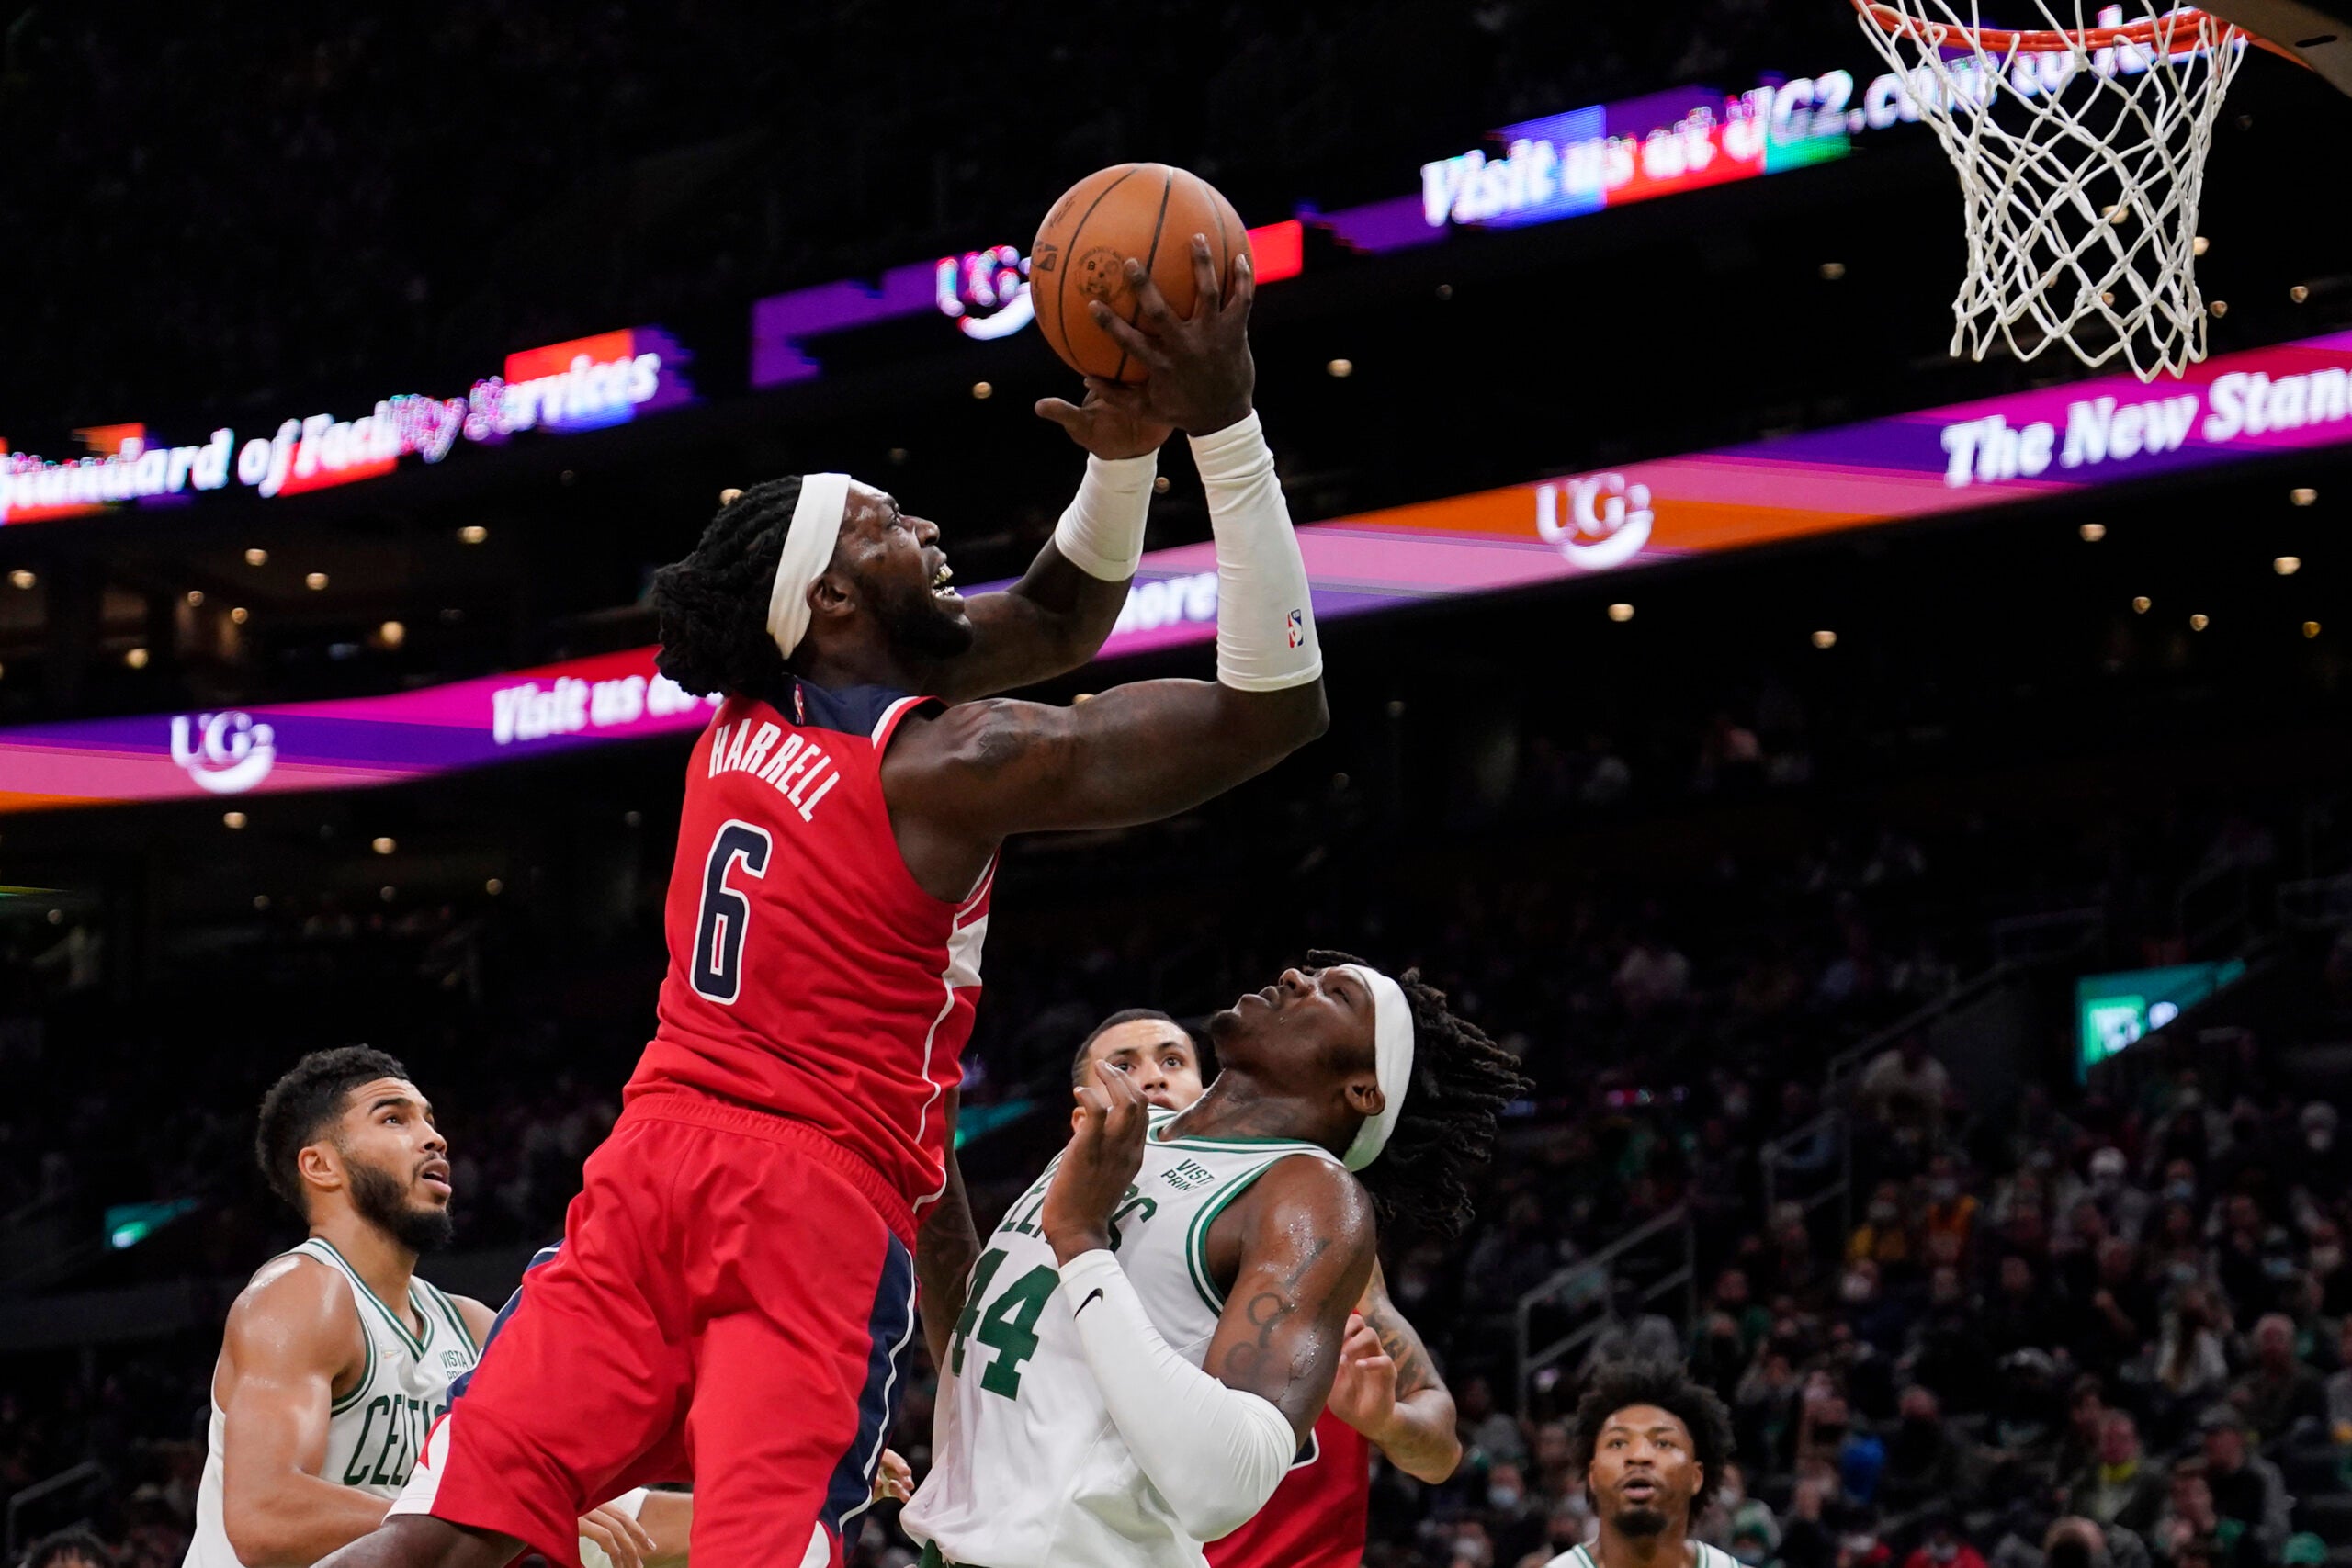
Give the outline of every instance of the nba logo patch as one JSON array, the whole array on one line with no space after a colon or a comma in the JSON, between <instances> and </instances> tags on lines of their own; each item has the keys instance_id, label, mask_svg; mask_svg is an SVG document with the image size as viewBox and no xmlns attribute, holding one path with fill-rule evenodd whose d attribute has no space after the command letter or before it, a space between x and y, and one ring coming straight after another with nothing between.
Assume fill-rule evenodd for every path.
<instances>
[{"instance_id":1,"label":"nba logo patch","mask_svg":"<svg viewBox=\"0 0 2352 1568\"><path fill-rule=\"evenodd\" d=\"M806 726L805 698L800 684L796 680L793 689L796 725Z\"/></svg>"},{"instance_id":2,"label":"nba logo patch","mask_svg":"<svg viewBox=\"0 0 2352 1568\"><path fill-rule=\"evenodd\" d=\"M1304 640L1304 612L1300 609L1293 609L1287 618L1287 636L1288 647L1295 649L1301 646Z\"/></svg>"}]
</instances>

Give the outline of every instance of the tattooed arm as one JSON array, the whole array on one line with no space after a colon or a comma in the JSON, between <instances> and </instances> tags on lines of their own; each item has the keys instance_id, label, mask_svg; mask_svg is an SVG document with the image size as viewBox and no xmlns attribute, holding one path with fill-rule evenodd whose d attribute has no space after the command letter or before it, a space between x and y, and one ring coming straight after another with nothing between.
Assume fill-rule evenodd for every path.
<instances>
[{"instance_id":1,"label":"tattooed arm","mask_svg":"<svg viewBox=\"0 0 2352 1568\"><path fill-rule=\"evenodd\" d=\"M1303 1445L1332 1392L1352 1308L1364 1292L1376 1263L1374 1220L1369 1199L1354 1178L1323 1159L1291 1157L1278 1162L1212 1224L1207 1251L1213 1275L1224 1278L1229 1258L1232 1283L1203 1368L1227 1386L1259 1395L1282 1411Z\"/></svg>"},{"instance_id":2,"label":"tattooed arm","mask_svg":"<svg viewBox=\"0 0 2352 1568\"><path fill-rule=\"evenodd\" d=\"M1329 1408L1381 1449L1393 1464L1425 1483L1441 1483L1453 1474L1462 1456L1453 1398L1435 1369L1422 1341L1388 1296L1377 1259L1357 1314L1351 1317Z\"/></svg>"},{"instance_id":3,"label":"tattooed arm","mask_svg":"<svg viewBox=\"0 0 2352 1568\"><path fill-rule=\"evenodd\" d=\"M1250 1518L1275 1491L1328 1396L1348 1310L1365 1286L1374 1257L1370 1203L1353 1179L1323 1160L1284 1157L1213 1225L1209 1251L1214 1277L1235 1281L1203 1368L1170 1347L1109 1247L1111 1207L1136 1176L1148 1111L1128 1075L1098 1064L1098 1085L1078 1089L1073 1135L1041 1208L1041 1224L1059 1264L1060 1290L1108 1415L1140 1472L1156 1487L1182 1529L1198 1540L1218 1540ZM1241 1209L1248 1213L1218 1240L1216 1227Z\"/></svg>"}]
</instances>

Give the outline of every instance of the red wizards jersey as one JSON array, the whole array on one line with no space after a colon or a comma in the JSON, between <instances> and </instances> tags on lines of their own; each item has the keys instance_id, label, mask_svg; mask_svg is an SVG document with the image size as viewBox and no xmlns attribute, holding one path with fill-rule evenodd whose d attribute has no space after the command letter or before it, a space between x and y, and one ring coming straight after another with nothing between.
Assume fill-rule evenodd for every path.
<instances>
[{"instance_id":1,"label":"red wizards jersey","mask_svg":"<svg viewBox=\"0 0 2352 1568\"><path fill-rule=\"evenodd\" d=\"M1237 1530L1204 1548L1211 1568L1358 1568L1365 1550L1370 1492L1369 1445L1364 1438L1327 1408L1316 1422L1307 1451L1295 1462L1262 1509Z\"/></svg>"},{"instance_id":2,"label":"red wizards jersey","mask_svg":"<svg viewBox=\"0 0 2352 1568\"><path fill-rule=\"evenodd\" d=\"M657 1031L628 1086L628 1095L684 1086L808 1123L866 1163L916 1209L939 1194L945 1179L944 1096L960 1079L960 1054L973 1025L993 862L962 901L941 901L921 887L902 860L884 800L879 767L895 728L910 713L937 702L874 686L829 691L787 676L784 712L757 698L729 696L693 750L665 912L669 968L660 996Z\"/></svg>"}]
</instances>

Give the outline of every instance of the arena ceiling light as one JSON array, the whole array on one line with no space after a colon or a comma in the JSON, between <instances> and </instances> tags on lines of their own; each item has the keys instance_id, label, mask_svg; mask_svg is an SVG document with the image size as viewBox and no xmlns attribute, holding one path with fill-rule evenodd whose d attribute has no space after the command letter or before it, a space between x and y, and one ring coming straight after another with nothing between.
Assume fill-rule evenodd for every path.
<instances>
[{"instance_id":1,"label":"arena ceiling light","mask_svg":"<svg viewBox=\"0 0 2352 1568\"><path fill-rule=\"evenodd\" d=\"M467 545L480 545L486 541L489 532L486 526L477 524L469 524L458 529L458 538Z\"/></svg>"},{"instance_id":2,"label":"arena ceiling light","mask_svg":"<svg viewBox=\"0 0 2352 1568\"><path fill-rule=\"evenodd\" d=\"M2086 522L2079 526L2078 536L2085 542L2095 543L2103 540L2107 533L2107 525L2095 522Z\"/></svg>"},{"instance_id":3,"label":"arena ceiling light","mask_svg":"<svg viewBox=\"0 0 2352 1568\"><path fill-rule=\"evenodd\" d=\"M28 591L35 587L38 581L36 574L28 569L15 569L8 573L8 580L12 586L19 590Z\"/></svg>"},{"instance_id":4,"label":"arena ceiling light","mask_svg":"<svg viewBox=\"0 0 2352 1568\"><path fill-rule=\"evenodd\" d=\"M248 566L258 568L266 565L269 558L268 552L266 548L256 547L249 547L243 551L243 559Z\"/></svg>"}]
</instances>

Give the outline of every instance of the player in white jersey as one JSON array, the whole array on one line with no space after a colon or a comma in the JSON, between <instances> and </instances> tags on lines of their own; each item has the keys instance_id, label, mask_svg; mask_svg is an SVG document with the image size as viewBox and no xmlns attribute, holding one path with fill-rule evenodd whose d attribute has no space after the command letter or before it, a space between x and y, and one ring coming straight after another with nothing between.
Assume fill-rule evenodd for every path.
<instances>
[{"instance_id":1,"label":"player in white jersey","mask_svg":"<svg viewBox=\"0 0 2352 1568\"><path fill-rule=\"evenodd\" d=\"M1574 1463L1585 1480L1599 1522L1599 1539L1555 1557L1545 1568L1741 1568L1723 1549L1690 1539L1691 1524L1717 1488L1734 1447L1731 1417L1718 1396L1675 1364L1633 1361L1603 1366L1578 1403L1575 1416Z\"/></svg>"},{"instance_id":2,"label":"player in white jersey","mask_svg":"<svg viewBox=\"0 0 2352 1568\"><path fill-rule=\"evenodd\" d=\"M901 1519L933 1562L973 1568L1199 1568L1202 1545L1245 1522L1275 1489L1326 1405L1350 1318L1373 1269L1375 1209L1445 1231L1467 1218L1470 1171L1487 1157L1498 1111L1522 1087L1514 1061L1408 971L1400 982L1342 954L1320 953L1209 1021L1223 1071L1198 1102L1180 1114L1154 1113L1128 1075L1106 1064L1078 1095L1072 1142L982 1245L951 1340L936 1408L933 1470Z\"/></svg>"},{"instance_id":3,"label":"player in white jersey","mask_svg":"<svg viewBox=\"0 0 2352 1568\"><path fill-rule=\"evenodd\" d=\"M447 1147L425 1100L399 1062L383 1052L356 1047L309 1054L273 1087L262 1103L256 1154L270 1186L306 1219L309 1238L264 1266L232 1307L213 1382L208 1451L187 1568L304 1568L376 1528L409 1477L433 1423L448 1406L451 1385L473 1368L493 1320L483 1303L448 1295L414 1275L419 1255L448 1239L451 1189ZM691 1498L656 1493L616 1500L581 1520L582 1546L623 1568L684 1560Z\"/></svg>"}]
</instances>

